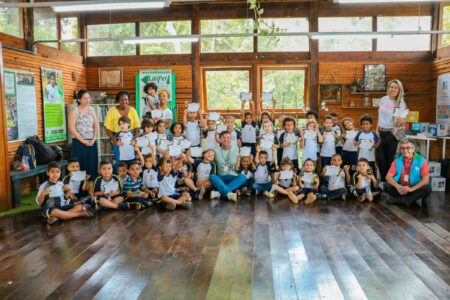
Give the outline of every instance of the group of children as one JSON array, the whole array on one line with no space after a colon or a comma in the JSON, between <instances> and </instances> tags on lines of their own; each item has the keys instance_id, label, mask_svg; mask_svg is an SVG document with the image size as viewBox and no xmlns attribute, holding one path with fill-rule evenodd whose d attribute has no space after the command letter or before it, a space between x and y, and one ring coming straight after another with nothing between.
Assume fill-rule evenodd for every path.
<instances>
[{"instance_id":1,"label":"group of children","mask_svg":"<svg viewBox=\"0 0 450 300\"><path fill-rule=\"evenodd\" d=\"M372 130L373 120L368 114L361 117L358 130L350 118L344 118L340 127L336 112L324 117L323 126L319 125L317 112L311 110L306 113L306 127L300 128L292 116L280 116L279 128L275 130L273 113L263 112L257 122L251 112L245 112L243 104L240 130L236 126L235 118L229 115L224 118L215 113L210 113L207 118L201 110L185 109L183 122L173 122L168 129L164 120L144 118L141 124L142 133L137 137L130 129L130 119L125 116L118 120L121 130L117 135L119 139L120 162L101 161L99 168L99 176L91 182L88 175L79 179L80 166L76 159L70 159L67 166L68 174L60 181L61 170L57 163L50 163L47 170L48 180L41 185L36 200L41 205L44 218L51 224L57 221L79 217L93 217L96 211L108 209L128 210L133 209L140 210L151 206L174 211L177 207L190 208L192 199L203 199L208 191L211 199L221 197L209 181L209 176L218 173L218 167L215 162L215 151L220 145L220 137L226 133L230 134L233 146L242 148L235 165L235 172L246 176L247 182L235 193L242 195L262 194L271 199L278 194L285 195L294 203L304 200L307 205L318 199L345 199L348 193L354 195L360 202L373 200L380 192L376 177L374 149L379 145L379 136Z\"/></svg>"}]
</instances>

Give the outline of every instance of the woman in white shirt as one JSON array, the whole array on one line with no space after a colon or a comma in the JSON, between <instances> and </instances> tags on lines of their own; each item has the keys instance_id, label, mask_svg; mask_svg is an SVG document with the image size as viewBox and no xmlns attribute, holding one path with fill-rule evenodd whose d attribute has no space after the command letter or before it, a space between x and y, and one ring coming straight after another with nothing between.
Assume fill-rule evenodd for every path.
<instances>
[{"instance_id":1,"label":"woman in white shirt","mask_svg":"<svg viewBox=\"0 0 450 300\"><path fill-rule=\"evenodd\" d=\"M165 124L166 130L168 131L170 127L172 122L173 116L172 112L170 108L168 108L168 103L170 100L170 92L167 90L160 90L158 93L159 105L159 109L153 110L152 111L152 118L155 124L158 120L163 120Z\"/></svg>"},{"instance_id":2,"label":"woman in white shirt","mask_svg":"<svg viewBox=\"0 0 450 300\"><path fill-rule=\"evenodd\" d=\"M394 129L404 125L405 120L399 117L394 117L394 110L399 109L406 110L406 104L403 98L404 94L402 82L396 79L389 82L387 86L387 96L381 97L378 113L378 117L377 134L380 136L381 142L379 146L376 150L376 156L382 182L384 181L389 168L394 159L397 149L398 141L393 133Z\"/></svg>"}]
</instances>

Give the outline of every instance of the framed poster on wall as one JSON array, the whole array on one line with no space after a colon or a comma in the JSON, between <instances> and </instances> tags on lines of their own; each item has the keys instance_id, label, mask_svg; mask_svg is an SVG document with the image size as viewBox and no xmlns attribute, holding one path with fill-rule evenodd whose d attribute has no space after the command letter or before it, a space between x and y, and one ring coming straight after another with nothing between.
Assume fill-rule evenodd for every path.
<instances>
[{"instance_id":1,"label":"framed poster on wall","mask_svg":"<svg viewBox=\"0 0 450 300\"><path fill-rule=\"evenodd\" d=\"M158 91L165 90L169 91L170 95L168 102L168 106L172 111L174 117L173 121L177 121L176 104L176 76L171 69L151 69L147 70L140 70L140 73L136 75L136 109L140 118L150 114L151 109L146 100L147 95L144 91L144 88L147 83L154 82L158 86Z\"/></svg>"},{"instance_id":2,"label":"framed poster on wall","mask_svg":"<svg viewBox=\"0 0 450 300\"><path fill-rule=\"evenodd\" d=\"M439 76L437 80L436 103L436 122L443 124L448 124L448 130L447 134L450 134L450 73L444 74Z\"/></svg>"},{"instance_id":3,"label":"framed poster on wall","mask_svg":"<svg viewBox=\"0 0 450 300\"><path fill-rule=\"evenodd\" d=\"M373 92L382 92L386 91L386 64L364 64L364 91Z\"/></svg>"},{"instance_id":4,"label":"framed poster on wall","mask_svg":"<svg viewBox=\"0 0 450 300\"><path fill-rule=\"evenodd\" d=\"M64 87L62 74L62 70L51 69L42 67L41 70L43 102L44 118L44 139L46 143L52 142L63 141L67 139L65 110L64 99Z\"/></svg>"},{"instance_id":5,"label":"framed poster on wall","mask_svg":"<svg viewBox=\"0 0 450 300\"><path fill-rule=\"evenodd\" d=\"M342 84L320 84L319 87L320 102L335 103L340 103L342 100Z\"/></svg>"},{"instance_id":6,"label":"framed poster on wall","mask_svg":"<svg viewBox=\"0 0 450 300\"><path fill-rule=\"evenodd\" d=\"M38 127L36 101L36 95L34 73L18 70L4 69L4 85L5 103L7 124L8 142L23 141L28 137L33 135L37 135L38 131Z\"/></svg>"}]
</instances>

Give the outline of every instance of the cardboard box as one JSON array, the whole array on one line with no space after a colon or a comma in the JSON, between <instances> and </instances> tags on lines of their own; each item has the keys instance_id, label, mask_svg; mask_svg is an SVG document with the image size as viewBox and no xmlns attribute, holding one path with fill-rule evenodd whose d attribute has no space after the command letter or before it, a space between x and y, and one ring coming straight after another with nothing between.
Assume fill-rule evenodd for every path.
<instances>
[{"instance_id":1,"label":"cardboard box","mask_svg":"<svg viewBox=\"0 0 450 300\"><path fill-rule=\"evenodd\" d=\"M419 111L409 111L409 112L406 119L407 122L414 123L419 122Z\"/></svg>"},{"instance_id":2,"label":"cardboard box","mask_svg":"<svg viewBox=\"0 0 450 300\"><path fill-rule=\"evenodd\" d=\"M427 129L427 133L432 136L437 136L438 130L438 124L432 124L434 123L430 124L429 125Z\"/></svg>"},{"instance_id":3,"label":"cardboard box","mask_svg":"<svg viewBox=\"0 0 450 300\"><path fill-rule=\"evenodd\" d=\"M438 123L437 126L437 136L441 137L443 136L447 136L448 134L449 128L448 124L444 124Z\"/></svg>"},{"instance_id":4,"label":"cardboard box","mask_svg":"<svg viewBox=\"0 0 450 300\"><path fill-rule=\"evenodd\" d=\"M441 176L441 163L439 162L433 161L429 161L429 166L430 176L433 177L437 176Z\"/></svg>"},{"instance_id":5,"label":"cardboard box","mask_svg":"<svg viewBox=\"0 0 450 300\"><path fill-rule=\"evenodd\" d=\"M444 177L440 177L441 176L437 177L431 177L431 187L433 192L436 191L445 191L446 185L446 180Z\"/></svg>"},{"instance_id":6,"label":"cardboard box","mask_svg":"<svg viewBox=\"0 0 450 300\"><path fill-rule=\"evenodd\" d=\"M419 133L423 133L424 125L423 123L411 123L411 131L413 131Z\"/></svg>"}]
</instances>

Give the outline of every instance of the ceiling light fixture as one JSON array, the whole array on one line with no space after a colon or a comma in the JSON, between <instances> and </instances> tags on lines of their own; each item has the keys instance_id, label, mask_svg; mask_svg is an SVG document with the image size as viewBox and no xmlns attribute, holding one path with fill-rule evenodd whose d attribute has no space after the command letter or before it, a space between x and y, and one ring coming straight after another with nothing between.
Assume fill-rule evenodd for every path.
<instances>
[{"instance_id":1,"label":"ceiling light fixture","mask_svg":"<svg viewBox=\"0 0 450 300\"><path fill-rule=\"evenodd\" d=\"M154 9L168 7L171 1L158 0L158 1L153 0L141 1L143 0L123 1L113 2L109 0L108 1L102 0L98 0L96 1L77 1L59 2L51 5L55 12L80 12L99 11L120 10L143 9Z\"/></svg>"}]
</instances>

